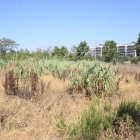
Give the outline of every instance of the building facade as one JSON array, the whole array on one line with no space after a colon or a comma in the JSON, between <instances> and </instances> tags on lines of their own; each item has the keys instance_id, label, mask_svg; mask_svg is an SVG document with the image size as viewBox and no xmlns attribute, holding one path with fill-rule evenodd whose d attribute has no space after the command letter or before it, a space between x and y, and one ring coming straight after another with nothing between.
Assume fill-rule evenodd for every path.
<instances>
[{"instance_id":1,"label":"building facade","mask_svg":"<svg viewBox=\"0 0 140 140\"><path fill-rule=\"evenodd\" d=\"M136 57L136 52L134 42L130 43L132 44L116 44L117 48L117 51L121 52L121 55L123 56L127 56L134 55L132 56ZM104 46L101 44L99 46L95 46L91 47L91 54L93 55L97 54L95 55L98 55L102 56L102 50Z\"/></svg>"}]
</instances>

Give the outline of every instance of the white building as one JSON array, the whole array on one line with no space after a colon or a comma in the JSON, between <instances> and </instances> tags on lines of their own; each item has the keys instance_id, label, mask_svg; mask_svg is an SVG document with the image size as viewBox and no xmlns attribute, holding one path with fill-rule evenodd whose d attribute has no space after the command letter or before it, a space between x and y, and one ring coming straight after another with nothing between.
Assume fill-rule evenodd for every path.
<instances>
[{"instance_id":1,"label":"white building","mask_svg":"<svg viewBox=\"0 0 140 140\"><path fill-rule=\"evenodd\" d=\"M122 56L127 56L131 55L136 56L136 52L134 44L134 42L130 43L132 44L116 44L117 48L117 51L120 51ZM102 48L104 47L101 43L99 46L95 46L91 47L91 54L93 55L97 54L95 55L98 55L102 56Z\"/></svg>"}]
</instances>

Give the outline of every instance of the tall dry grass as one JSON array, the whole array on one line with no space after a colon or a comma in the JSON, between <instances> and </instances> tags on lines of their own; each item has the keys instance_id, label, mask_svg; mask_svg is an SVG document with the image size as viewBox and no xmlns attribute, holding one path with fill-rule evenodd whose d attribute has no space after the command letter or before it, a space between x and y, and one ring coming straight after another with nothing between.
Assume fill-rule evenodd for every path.
<instances>
[{"instance_id":1,"label":"tall dry grass","mask_svg":"<svg viewBox=\"0 0 140 140\"><path fill-rule=\"evenodd\" d=\"M44 81L45 81L45 84L51 83L50 86L49 93L48 91L42 95L39 99L40 100L28 100L21 98L17 96L6 96L4 93L4 88L2 92L1 90L0 97L0 118L1 122L0 126L0 139L4 140L12 140L19 139L23 140L36 139L42 140L61 139L66 139L67 136L62 136L57 132L56 125L60 118L63 117L70 122L73 122L75 119L75 115L79 115L81 111L83 106L88 104L88 100L80 96L74 96L70 95L67 93L68 87L68 82L63 82L62 80L56 79L51 76L45 76L40 78Z\"/></svg>"},{"instance_id":2,"label":"tall dry grass","mask_svg":"<svg viewBox=\"0 0 140 140\"><path fill-rule=\"evenodd\" d=\"M2 79L5 79L1 70L0 77L1 75L0 84L0 140L17 140L15 139L23 140L52 140L67 139L68 135L62 135L58 133L56 126L60 118L64 118L70 124L75 121L76 117L80 115L82 110L84 106L88 106L90 102L87 98L83 97L80 93L78 94L69 94L69 80L64 81L53 77L52 75L42 76L41 79L45 84L45 90L44 94L39 97L38 100L31 99L29 100L15 96L9 96L5 95L4 89L2 85ZM120 77L118 95L112 95L111 97L101 97L100 100L104 103L106 99L107 103L111 99L113 104L111 105L115 108L121 102L122 98L132 99L136 99L140 102L140 82L136 80L135 76L140 74L140 67L135 65L121 65L118 69L118 80ZM49 82L50 84L49 89L47 86Z\"/></svg>"},{"instance_id":3,"label":"tall dry grass","mask_svg":"<svg viewBox=\"0 0 140 140\"><path fill-rule=\"evenodd\" d=\"M123 64L119 66L117 70L119 74L123 74L122 75L126 74L131 75L140 74L140 65L132 64Z\"/></svg>"},{"instance_id":4,"label":"tall dry grass","mask_svg":"<svg viewBox=\"0 0 140 140\"><path fill-rule=\"evenodd\" d=\"M123 65L122 65L118 68L118 72L120 80L119 86L120 90L120 94L124 97L123 98L129 99L133 98L131 99L138 99L136 100L140 101L140 67L139 65L131 64L125 64Z\"/></svg>"}]
</instances>

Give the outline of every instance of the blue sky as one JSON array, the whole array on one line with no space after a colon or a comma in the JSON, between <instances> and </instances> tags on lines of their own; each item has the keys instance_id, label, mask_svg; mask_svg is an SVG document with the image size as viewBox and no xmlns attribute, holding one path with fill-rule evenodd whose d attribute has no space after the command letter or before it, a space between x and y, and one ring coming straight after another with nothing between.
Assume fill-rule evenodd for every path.
<instances>
[{"instance_id":1,"label":"blue sky","mask_svg":"<svg viewBox=\"0 0 140 140\"><path fill-rule=\"evenodd\" d=\"M95 45L95 41L98 44L103 44L107 40L113 40L117 43L130 43L134 41L137 41L138 35L140 32L140 0L0 0L0 38L5 37L16 41L16 43L20 44L19 48L28 49L31 51L36 50L36 48L40 48L45 49L50 46L54 47L55 46L61 47L63 45L67 47L70 51L73 45L78 45L82 41L86 41L90 47Z\"/></svg>"}]
</instances>

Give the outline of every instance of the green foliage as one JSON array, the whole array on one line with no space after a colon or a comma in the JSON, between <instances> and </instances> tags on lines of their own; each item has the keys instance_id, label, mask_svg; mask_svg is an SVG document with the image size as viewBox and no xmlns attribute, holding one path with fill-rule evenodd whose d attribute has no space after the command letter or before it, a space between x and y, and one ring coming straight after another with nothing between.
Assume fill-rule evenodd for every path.
<instances>
[{"instance_id":1,"label":"green foliage","mask_svg":"<svg viewBox=\"0 0 140 140\"><path fill-rule=\"evenodd\" d=\"M132 58L133 58L133 54L130 54L129 57Z\"/></svg>"},{"instance_id":2,"label":"green foliage","mask_svg":"<svg viewBox=\"0 0 140 140\"><path fill-rule=\"evenodd\" d=\"M42 51L42 49L41 48L37 48L35 56L37 57L35 58L42 59L43 58Z\"/></svg>"},{"instance_id":3,"label":"green foliage","mask_svg":"<svg viewBox=\"0 0 140 140\"><path fill-rule=\"evenodd\" d=\"M85 56L85 60L90 60L90 61L94 60L94 56L92 56L91 52L87 53Z\"/></svg>"},{"instance_id":4,"label":"green foliage","mask_svg":"<svg viewBox=\"0 0 140 140\"><path fill-rule=\"evenodd\" d=\"M117 60L122 59L120 60L127 61L128 61L128 57L126 56L119 56Z\"/></svg>"},{"instance_id":5,"label":"green foliage","mask_svg":"<svg viewBox=\"0 0 140 140\"><path fill-rule=\"evenodd\" d=\"M124 60L120 58L118 58L117 61L117 63L122 64L124 63Z\"/></svg>"},{"instance_id":6,"label":"green foliage","mask_svg":"<svg viewBox=\"0 0 140 140\"><path fill-rule=\"evenodd\" d=\"M72 128L70 128L70 136L76 135L77 137L77 138L81 139L79 138L86 139L94 139L98 137L100 133L103 128L103 108L99 106L99 103L92 103L89 108L90 109L84 109L81 115L81 117L78 121L80 122L78 123L74 123ZM98 104L98 109L96 105L96 104ZM79 130L76 129L79 128ZM79 126L76 126L77 125Z\"/></svg>"},{"instance_id":7,"label":"green foliage","mask_svg":"<svg viewBox=\"0 0 140 140\"><path fill-rule=\"evenodd\" d=\"M55 46L51 54L53 55L51 56L57 56L57 58L62 58L68 55L68 51L67 47L63 46L60 48L59 48L56 46Z\"/></svg>"},{"instance_id":8,"label":"green foliage","mask_svg":"<svg viewBox=\"0 0 140 140\"><path fill-rule=\"evenodd\" d=\"M75 55L75 60L80 60L84 59L84 57L89 51L89 45L88 47L86 41L81 42L77 47L75 46L73 46L72 51L75 53L76 57Z\"/></svg>"},{"instance_id":9,"label":"green foliage","mask_svg":"<svg viewBox=\"0 0 140 140\"><path fill-rule=\"evenodd\" d=\"M83 93L88 96L90 96L93 94L100 95L103 93L111 93L112 88L113 89L115 82L115 69L114 71L110 70L110 65L102 65L102 63L101 62L97 62L85 61L86 60L76 62L72 61L52 60L41 59L41 60L32 59L28 59L20 62L20 65L15 71L21 78L22 74L27 75L31 73L32 72L36 73L41 76L42 75L49 72L50 73L55 77L62 79L65 81L66 77L70 81L69 88L71 92L78 92ZM27 64L28 66L28 67L26 66ZM26 67L26 68L24 67L25 65Z\"/></svg>"},{"instance_id":10,"label":"green foliage","mask_svg":"<svg viewBox=\"0 0 140 140\"><path fill-rule=\"evenodd\" d=\"M16 44L16 42L10 39L6 38L2 38L1 40L0 38L0 51L2 55L2 57L5 61L6 59L6 55L7 51L14 51L14 48L17 48L18 44Z\"/></svg>"},{"instance_id":11,"label":"green foliage","mask_svg":"<svg viewBox=\"0 0 140 140\"><path fill-rule=\"evenodd\" d=\"M75 53L70 52L68 55L69 62L70 61L74 61L76 56Z\"/></svg>"},{"instance_id":12,"label":"green foliage","mask_svg":"<svg viewBox=\"0 0 140 140\"><path fill-rule=\"evenodd\" d=\"M130 62L131 60L131 63L138 64L139 58L140 57L133 57L135 58L131 58Z\"/></svg>"},{"instance_id":13,"label":"green foliage","mask_svg":"<svg viewBox=\"0 0 140 140\"><path fill-rule=\"evenodd\" d=\"M65 134L67 129L68 131L69 139L84 139L82 140L88 139L90 140L100 138L100 132L101 134L102 130L111 129L112 123L113 125L114 113L112 109L110 104L108 107L107 104L105 109L99 100L94 100L96 101L92 101L89 107L84 109L83 110L81 113L81 117L78 117L76 121L71 125L67 126L64 122L64 121L60 120L57 126L58 129L61 134Z\"/></svg>"},{"instance_id":14,"label":"green foliage","mask_svg":"<svg viewBox=\"0 0 140 140\"><path fill-rule=\"evenodd\" d=\"M26 59L22 61L17 61L16 63L20 64L14 71L15 73L19 75L19 77L22 77L22 75L26 75L28 76L31 72L36 73L40 76L44 74L50 73L55 77L62 79L65 81L66 78L69 79L70 85L69 83L69 88L71 92L76 92L83 93L88 96L90 96L94 94L98 95L102 95L104 93L111 93L111 89L112 91L115 83L115 69L114 71L110 70L110 65L104 64L100 62L94 62L84 60L82 61L75 61L77 62L71 61L64 61L56 59L50 60L42 59L38 60L34 59ZM1 62L1 68L3 68L5 66L11 64L9 63L5 63ZM23 53L21 60L24 59L24 55ZM27 55L30 56L32 55Z\"/></svg>"},{"instance_id":15,"label":"green foliage","mask_svg":"<svg viewBox=\"0 0 140 140\"><path fill-rule=\"evenodd\" d=\"M103 61L103 57L99 55L96 55L96 60L101 61Z\"/></svg>"},{"instance_id":16,"label":"green foliage","mask_svg":"<svg viewBox=\"0 0 140 140\"><path fill-rule=\"evenodd\" d=\"M135 48L137 56L140 56L140 34L138 34L139 38L137 39L137 43L135 43Z\"/></svg>"},{"instance_id":17,"label":"green foliage","mask_svg":"<svg viewBox=\"0 0 140 140\"><path fill-rule=\"evenodd\" d=\"M120 52L117 52L117 48L116 44L113 40L109 41L107 40L104 45L103 50L102 48L103 57L105 62L109 62L115 58L116 59L120 54Z\"/></svg>"},{"instance_id":18,"label":"green foliage","mask_svg":"<svg viewBox=\"0 0 140 140\"><path fill-rule=\"evenodd\" d=\"M66 123L65 122L64 118L61 118L57 124L56 126L58 131L59 132L64 135L66 133L67 127Z\"/></svg>"},{"instance_id":19,"label":"green foliage","mask_svg":"<svg viewBox=\"0 0 140 140\"><path fill-rule=\"evenodd\" d=\"M0 60L0 70L3 68L5 68L9 66L10 66L10 62L6 61Z\"/></svg>"},{"instance_id":20,"label":"green foliage","mask_svg":"<svg viewBox=\"0 0 140 140\"><path fill-rule=\"evenodd\" d=\"M31 58L36 60L43 59L50 59L50 51L51 47L48 48L44 50L40 49L42 48L37 48L36 52L34 51L31 52L27 49L23 50L24 49L17 50L19 51L14 51L12 50L7 52L5 56L7 60L17 61L20 60L26 60L31 59ZM1 54L0 57L2 58Z\"/></svg>"},{"instance_id":21,"label":"green foliage","mask_svg":"<svg viewBox=\"0 0 140 140\"><path fill-rule=\"evenodd\" d=\"M107 105L106 101L104 107L99 100L100 99L96 99L91 101L90 105L88 108L84 108L82 112L80 117L78 117L74 123L70 125L66 125L66 123L64 119L59 121L57 125L58 131L63 135L68 135L68 139L79 139L84 140L86 139L91 140L95 140L100 139L101 133L107 134L109 135L104 136L104 139L107 139L112 138L113 134L115 136L114 138L118 139L123 137L125 139L129 137L129 136L131 132L134 136L138 130L139 132L140 118L140 104L136 101L128 101L124 100L120 103L119 107L114 110L113 108L112 110L112 103L110 98L110 103L111 104Z\"/></svg>"},{"instance_id":22,"label":"green foliage","mask_svg":"<svg viewBox=\"0 0 140 140\"><path fill-rule=\"evenodd\" d=\"M94 94L98 95L103 93L104 92L108 92L112 90L114 85L114 82L115 70L113 71L110 70L110 65L103 66L103 65L98 62L94 63L93 63L89 61L79 61L81 62L76 62L76 63L78 67L77 69L69 74L70 80L70 88L72 91L76 91L80 92L83 91L86 95L90 96L90 95Z\"/></svg>"},{"instance_id":23,"label":"green foliage","mask_svg":"<svg viewBox=\"0 0 140 140\"><path fill-rule=\"evenodd\" d=\"M124 117L125 121L127 118L126 119L127 115L130 116L135 123L135 124L139 125L140 123L140 103L139 103L135 100L127 100L129 101L123 100L119 106L117 110L117 117Z\"/></svg>"}]
</instances>

